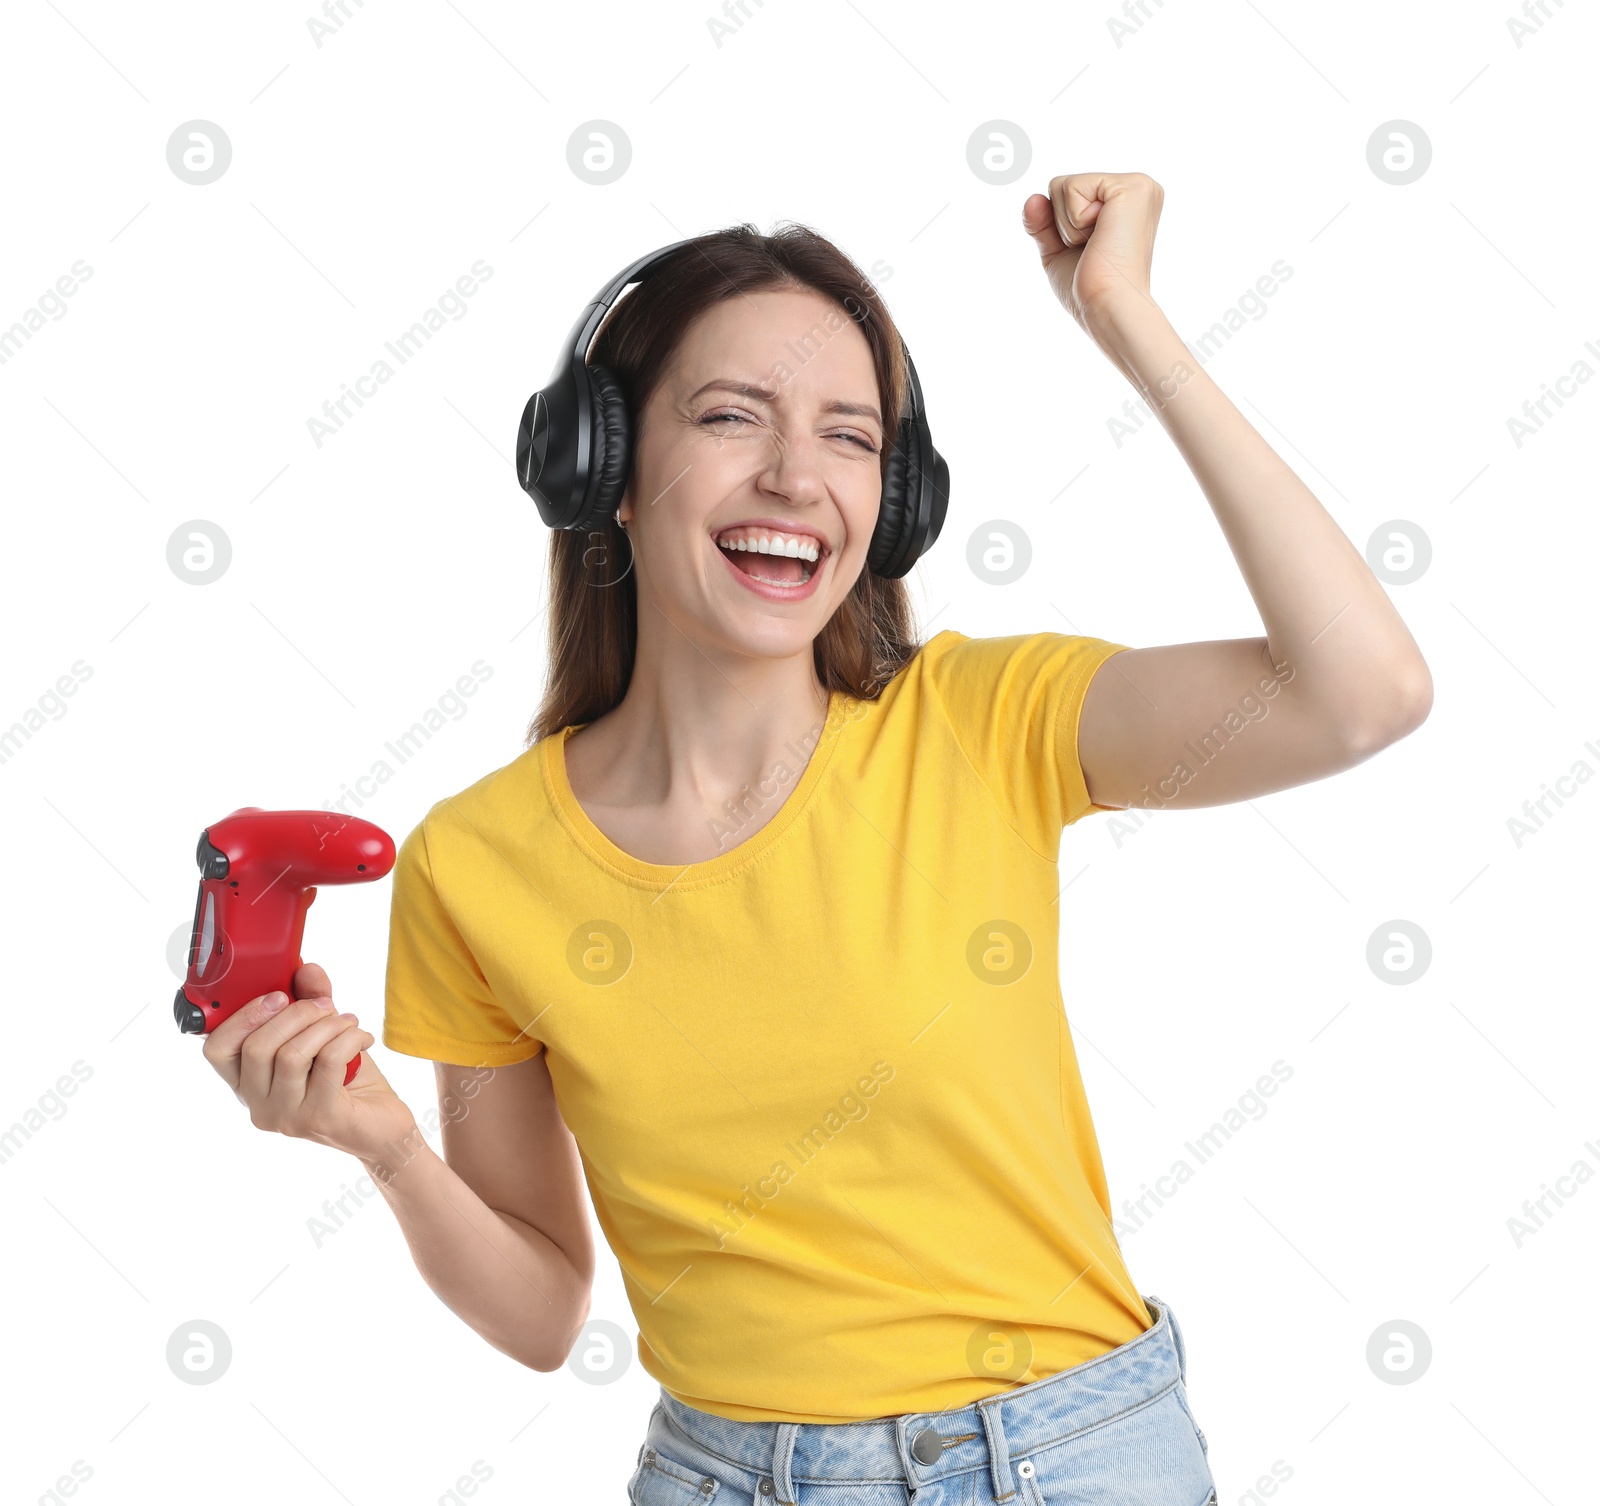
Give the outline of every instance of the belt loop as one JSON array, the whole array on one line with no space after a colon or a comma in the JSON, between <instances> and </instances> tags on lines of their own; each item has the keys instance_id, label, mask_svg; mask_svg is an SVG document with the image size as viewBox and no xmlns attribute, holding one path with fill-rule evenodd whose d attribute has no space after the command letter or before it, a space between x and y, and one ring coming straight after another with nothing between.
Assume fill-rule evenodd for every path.
<instances>
[{"instance_id":1,"label":"belt loop","mask_svg":"<svg viewBox=\"0 0 1600 1506\"><path fill-rule=\"evenodd\" d=\"M1148 1296L1148 1302L1157 1304L1171 1331L1172 1343L1175 1351L1180 1373L1180 1379L1186 1386L1186 1351L1180 1327L1171 1306L1163 1302L1158 1297Z\"/></svg>"},{"instance_id":2,"label":"belt loop","mask_svg":"<svg viewBox=\"0 0 1600 1506\"><path fill-rule=\"evenodd\" d=\"M1009 1502L1016 1493L1009 1463L1009 1451L1003 1422L1002 1405L1004 1392L978 1402L977 1406L988 1442L993 1498L997 1503Z\"/></svg>"},{"instance_id":3,"label":"belt loop","mask_svg":"<svg viewBox=\"0 0 1600 1506\"><path fill-rule=\"evenodd\" d=\"M776 1426L774 1453L771 1470L774 1485L776 1506L796 1506L796 1495L790 1475L790 1466L800 1424L779 1422Z\"/></svg>"}]
</instances>

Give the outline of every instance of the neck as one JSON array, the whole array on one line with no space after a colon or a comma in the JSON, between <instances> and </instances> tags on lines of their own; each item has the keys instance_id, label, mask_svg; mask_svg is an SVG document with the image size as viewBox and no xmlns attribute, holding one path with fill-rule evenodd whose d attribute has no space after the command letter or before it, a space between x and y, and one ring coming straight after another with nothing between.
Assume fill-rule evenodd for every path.
<instances>
[{"instance_id":1,"label":"neck","mask_svg":"<svg viewBox=\"0 0 1600 1506\"><path fill-rule=\"evenodd\" d=\"M636 807L695 801L714 808L771 778L781 766L796 778L823 731L830 702L815 670L812 646L780 657L731 654L695 643L648 601L643 599L634 667L627 692L617 707L569 739L569 745L588 740L582 755L584 794L602 805Z\"/></svg>"}]
</instances>

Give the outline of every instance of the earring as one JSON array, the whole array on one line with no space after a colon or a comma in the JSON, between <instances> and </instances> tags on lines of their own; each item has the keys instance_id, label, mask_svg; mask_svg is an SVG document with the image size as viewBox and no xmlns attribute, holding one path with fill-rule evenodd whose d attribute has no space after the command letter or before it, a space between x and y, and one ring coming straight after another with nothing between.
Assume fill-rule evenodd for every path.
<instances>
[{"instance_id":1,"label":"earring","mask_svg":"<svg viewBox=\"0 0 1600 1506\"><path fill-rule=\"evenodd\" d=\"M629 558L627 566L614 580L593 583L602 586L608 586L620 583L632 571L634 564L634 551L631 537L628 533L626 524L620 519L620 505L613 517L613 521L621 529L629 547Z\"/></svg>"}]
</instances>

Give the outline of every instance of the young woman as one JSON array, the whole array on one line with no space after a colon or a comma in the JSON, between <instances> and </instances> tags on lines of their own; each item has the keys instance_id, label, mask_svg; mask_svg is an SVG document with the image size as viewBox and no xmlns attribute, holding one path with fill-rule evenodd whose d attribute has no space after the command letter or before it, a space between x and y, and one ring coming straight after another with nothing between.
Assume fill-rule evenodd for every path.
<instances>
[{"instance_id":1,"label":"young woman","mask_svg":"<svg viewBox=\"0 0 1600 1506\"><path fill-rule=\"evenodd\" d=\"M1172 1308L1137 1291L1110 1225L1111 1202L1059 989L1057 857L1063 828L1093 810L1214 806L1321 778L1367 758L1427 716L1431 680L1413 639L1340 527L1196 364L1148 292L1161 188L1143 174L1058 176L1022 210L1052 289L1151 406L1200 482L1259 609L1262 637L1135 648L1077 634L915 638L903 584L865 568L906 386L899 334L858 267L810 230L702 236L616 305L587 356L616 373L635 431L617 519L599 533L552 536L549 687L524 754L428 811L396 861L384 1044L436 1061L444 1157L435 1155L370 1058L345 1090L343 1064L375 1038L332 1007L330 981L315 964L208 1035L204 1050L262 1126L354 1153L383 1189L429 1287L495 1347L540 1371L563 1364L588 1318L593 1264L585 1185L638 1319L640 1362L662 1387L628 1490L636 1506L742 1501L819 1506L1214 1502ZM1190 746L1222 747L1197 770Z\"/></svg>"}]
</instances>

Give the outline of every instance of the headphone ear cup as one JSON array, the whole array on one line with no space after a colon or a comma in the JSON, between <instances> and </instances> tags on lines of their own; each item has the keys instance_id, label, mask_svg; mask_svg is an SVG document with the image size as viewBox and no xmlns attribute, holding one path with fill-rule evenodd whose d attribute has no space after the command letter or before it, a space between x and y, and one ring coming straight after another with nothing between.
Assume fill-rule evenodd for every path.
<instances>
[{"instance_id":1,"label":"headphone ear cup","mask_svg":"<svg viewBox=\"0 0 1600 1506\"><path fill-rule=\"evenodd\" d=\"M872 572L886 578L895 578L905 573L905 568L896 568L905 552L907 531L913 521L909 515L919 483L918 444L915 427L909 420L903 420L885 470L879 514L869 552L868 567Z\"/></svg>"},{"instance_id":2,"label":"headphone ear cup","mask_svg":"<svg viewBox=\"0 0 1600 1506\"><path fill-rule=\"evenodd\" d=\"M606 367L591 365L586 367L593 397L593 452L591 462L592 504L584 520L576 526L586 529L596 528L612 517L620 503L627 479L631 455L631 423L626 400L616 379Z\"/></svg>"}]
</instances>

